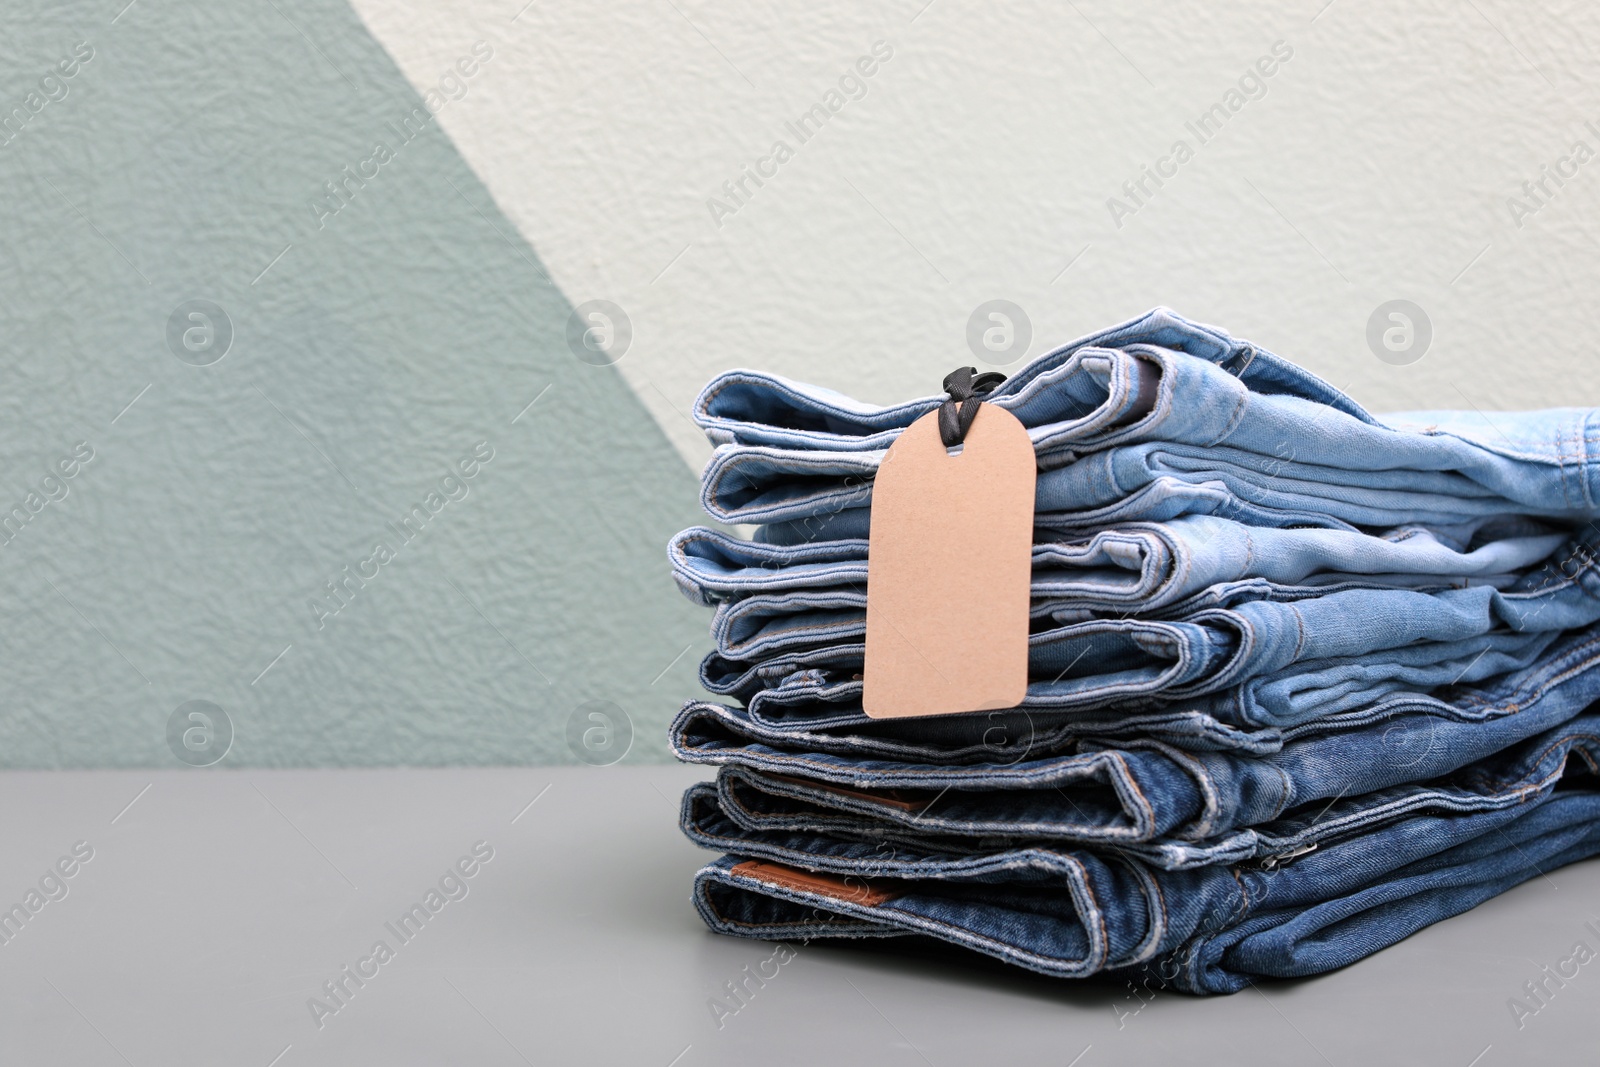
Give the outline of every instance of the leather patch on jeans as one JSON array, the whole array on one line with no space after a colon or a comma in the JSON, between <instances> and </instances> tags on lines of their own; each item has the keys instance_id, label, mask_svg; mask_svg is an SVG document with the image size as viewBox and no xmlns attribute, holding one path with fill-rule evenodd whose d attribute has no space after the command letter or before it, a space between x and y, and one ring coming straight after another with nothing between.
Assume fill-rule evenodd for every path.
<instances>
[{"instance_id":1,"label":"leather patch on jeans","mask_svg":"<svg viewBox=\"0 0 1600 1067\"><path fill-rule=\"evenodd\" d=\"M848 878L800 870L782 865L763 861L744 861L731 868L732 873L792 890L826 896L847 902L876 907L892 899L898 894L873 888L854 875Z\"/></svg>"}]
</instances>

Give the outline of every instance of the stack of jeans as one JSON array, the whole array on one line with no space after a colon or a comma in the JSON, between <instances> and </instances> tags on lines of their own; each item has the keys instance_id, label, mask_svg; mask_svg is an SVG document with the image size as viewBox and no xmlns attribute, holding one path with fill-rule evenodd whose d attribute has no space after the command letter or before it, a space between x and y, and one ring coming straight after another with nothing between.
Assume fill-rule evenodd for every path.
<instances>
[{"instance_id":1,"label":"stack of jeans","mask_svg":"<svg viewBox=\"0 0 1600 1067\"><path fill-rule=\"evenodd\" d=\"M1261 977L1313 975L1362 957L1553 867L1600 852L1600 703L1600 605L1600 410L1425 412L1376 418L1311 374L1251 344L1161 309L1035 358L986 397L1027 426L1038 461L1027 698L1016 709L907 719L868 719L861 704L873 473L899 432L946 398L881 407L756 371L724 373L701 393L694 416L717 447L702 479L705 510L723 523L756 525L748 540L700 527L678 534L669 549L675 579L688 597L716 610L701 682L720 700L689 702L672 725L678 758L719 767L717 779L685 794L681 822L691 840L726 854L698 873L693 898L712 930L762 939L930 936L1054 976L1112 975L1197 992L1231 992Z\"/></svg>"}]
</instances>

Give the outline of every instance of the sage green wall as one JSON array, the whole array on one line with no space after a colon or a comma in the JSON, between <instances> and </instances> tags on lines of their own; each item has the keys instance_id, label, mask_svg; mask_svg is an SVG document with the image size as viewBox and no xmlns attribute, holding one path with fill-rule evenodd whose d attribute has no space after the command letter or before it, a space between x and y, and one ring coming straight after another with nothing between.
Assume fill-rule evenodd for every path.
<instances>
[{"instance_id":1,"label":"sage green wall","mask_svg":"<svg viewBox=\"0 0 1600 1067\"><path fill-rule=\"evenodd\" d=\"M0 148L4 256L0 264L0 505L20 504L27 521L0 550L0 764L15 767L175 765L167 727L180 705L199 699L221 708L234 733L227 765L339 765L572 761L567 722L585 701L613 702L634 724L630 760L666 758L663 733L708 645L705 614L677 595L664 564L665 539L697 517L695 477L612 367L582 363L567 346L568 303L474 177L412 89L342 0L209 4L10 5L0 46L0 111L21 107L20 133ZM168 317L191 300L212 301L232 323L231 347L213 364L221 333L169 343ZM493 457L436 497L423 532L406 544L392 527L476 449ZM310 206L346 168L370 175L338 210ZM347 566L376 577L346 584L345 607L326 593ZM411 113L423 131L404 142L394 127ZM74 477L40 483L63 456ZM66 79L57 63L93 51Z\"/></svg>"}]
</instances>

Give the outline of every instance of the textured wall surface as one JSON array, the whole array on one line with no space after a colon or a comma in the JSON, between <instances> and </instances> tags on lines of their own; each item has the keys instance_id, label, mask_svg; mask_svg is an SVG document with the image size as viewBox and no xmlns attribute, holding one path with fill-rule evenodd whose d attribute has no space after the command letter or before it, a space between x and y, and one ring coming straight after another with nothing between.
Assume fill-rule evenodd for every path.
<instances>
[{"instance_id":1,"label":"textured wall surface","mask_svg":"<svg viewBox=\"0 0 1600 1067\"><path fill-rule=\"evenodd\" d=\"M1375 409L1495 409L1600 402L1592 294L1600 267L1600 101L1591 87L1600 16L1591 6L1445 0L1393 7L1356 0L1287 4L932 3L763 5L637 0L575 7L538 0L270 0L238 6L115 0L108 4L8 5L0 47L0 116L17 115L1 149L0 505L23 508L0 552L0 765L156 765L177 759L189 701L209 701L232 726L229 765L570 761L569 725L588 726L586 701L613 703L634 725L629 760L663 758L662 726L694 684L707 618L673 591L661 553L671 531L696 520L694 474L708 450L684 414L708 375L753 364L883 401L930 393L949 368L972 361L968 321L986 300L1010 300L1028 321L1029 348L981 354L997 366L1162 303L1299 360ZM578 359L567 338L573 307L597 299L622 309L633 338L614 365ZM1398 299L1413 329L1373 343ZM427 521L410 541L393 526L418 503Z\"/></svg>"},{"instance_id":2,"label":"textured wall surface","mask_svg":"<svg viewBox=\"0 0 1600 1067\"><path fill-rule=\"evenodd\" d=\"M38 489L43 504L0 551L0 762L15 766L174 764L167 722L189 700L214 703L234 728L228 763L247 765L569 761L568 715L585 701L611 701L634 721L633 758L664 758L663 725L692 684L706 625L667 579L663 543L694 516L694 476L613 368L582 363L565 344L569 306L535 253L506 220L380 46L338 0L233 6L143 2L123 11L82 4L5 18L3 101L19 101L82 40L94 53L0 152L5 237L0 286L7 388L0 392L0 496L7 505ZM168 316L191 299L211 300L231 321L232 343L214 363L222 337L187 319L169 344ZM62 456L74 472L50 501L38 485ZM323 183L367 172L332 201ZM70 457L79 441L94 455L81 466ZM413 504L413 534L396 530Z\"/></svg>"},{"instance_id":3,"label":"textured wall surface","mask_svg":"<svg viewBox=\"0 0 1600 1067\"><path fill-rule=\"evenodd\" d=\"M1296 359L1377 410L1511 408L1600 402L1593 352L1600 255L1600 161L1573 161L1574 142L1600 153L1600 98L1593 87L1600 14L1592 5L1473 0L1168 3L918 0L743 5L699 0L626 0L580 7L522 0L352 0L414 84L431 84L473 38L498 41L497 68L439 120L573 301L604 296L629 310L638 340L619 368L685 455L697 464L708 452L681 414L708 375L750 363L884 402L934 392L949 369L969 361L968 317L989 299L1012 300L1032 322L1031 354L1162 303ZM1372 313L1391 300L1411 300L1429 317L1431 342L1380 362L1366 340ZM879 40L894 51L855 92L839 82ZM833 89L840 93L820 132L789 127ZM722 188L759 164L771 176L736 201ZM1572 176L1530 197L1522 187L1558 167ZM780 140L793 151L786 162L761 164Z\"/></svg>"}]
</instances>

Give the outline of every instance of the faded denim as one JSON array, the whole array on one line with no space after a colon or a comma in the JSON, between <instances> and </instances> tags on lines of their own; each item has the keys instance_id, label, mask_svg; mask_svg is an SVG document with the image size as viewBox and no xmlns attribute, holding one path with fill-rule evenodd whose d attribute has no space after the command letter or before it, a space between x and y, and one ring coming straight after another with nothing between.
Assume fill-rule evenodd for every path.
<instances>
[{"instance_id":1,"label":"faded denim","mask_svg":"<svg viewBox=\"0 0 1600 1067\"><path fill-rule=\"evenodd\" d=\"M1599 627L1563 638L1531 667L1452 694L1458 713L1443 717L1426 697L1389 705L1387 717L1334 734L1305 732L1283 741L1279 750L1255 756L1241 751L1190 751L1144 735L1103 742L1088 737L1047 750L957 764L875 759L753 740L711 718L683 713L672 735L674 754L684 761L718 766L725 811L748 813L751 829L1059 840L1134 849L1150 863L1174 867L1216 862L1248 844L1250 828L1291 815L1305 806L1436 779L1573 719L1600 697L1600 631Z\"/></svg>"},{"instance_id":2,"label":"faded denim","mask_svg":"<svg viewBox=\"0 0 1600 1067\"><path fill-rule=\"evenodd\" d=\"M1036 625L1029 638L1030 684L1024 708L1099 709L1118 702L1188 699L1214 694L1210 713L1240 725L1292 725L1370 702L1401 688L1424 688L1480 679L1531 661L1557 631L1579 628L1600 620L1600 554L1592 531L1504 590L1487 585L1435 590L1357 588L1291 601L1250 600L1230 608L1205 608L1179 620L1098 618L1055 626L1050 601L1035 605ZM836 698L853 699L864 657L865 612L835 605L845 593L790 593L796 604L811 608L744 633L727 625L741 620L739 601L713 630L719 646L702 664L702 681L711 692L752 700L762 689L834 685Z\"/></svg>"},{"instance_id":3,"label":"faded denim","mask_svg":"<svg viewBox=\"0 0 1600 1067\"><path fill-rule=\"evenodd\" d=\"M1342 967L1548 870L1600 852L1600 796L1593 776L1600 747L1593 719L1581 719L1524 747L1517 753L1516 784L1499 790L1503 804L1455 811L1448 803L1327 843L1290 860L1169 872L1120 853L1035 846L971 853L807 835L747 833L725 820L705 819L705 791L690 791L685 811L695 813L693 836L706 826L706 844L727 836L738 850L702 869L694 885L694 901L708 927L718 932L770 940L927 934L1041 973L1074 979L1102 973L1200 993L1232 993L1260 978L1307 976ZM842 876L830 892L777 885L735 871L744 858L760 858ZM1565 765L1571 782L1556 792ZM1490 785L1499 779L1492 770L1480 779Z\"/></svg>"},{"instance_id":4,"label":"faded denim","mask_svg":"<svg viewBox=\"0 0 1600 1067\"><path fill-rule=\"evenodd\" d=\"M1525 413L1418 412L1377 419L1316 377L1250 344L1161 309L1037 358L986 397L1028 426L1040 462L1037 513L1077 527L1205 512L1264 526L1312 525L1386 528L1411 522L1447 524L1505 512L1585 520L1600 515L1600 414L1591 409L1552 409ZM719 446L702 475L703 502L711 515L725 522L779 523L823 517L870 504L872 478L889 444L913 419L939 406L940 396L882 409L758 372L737 371L715 378L696 403L696 419Z\"/></svg>"},{"instance_id":5,"label":"faded denim","mask_svg":"<svg viewBox=\"0 0 1600 1067\"><path fill-rule=\"evenodd\" d=\"M1286 600L1346 585L1428 587L1471 581L1507 585L1515 573L1542 562L1563 545L1569 535L1528 520L1498 518L1438 529L1415 525L1398 527L1375 535L1328 529L1263 529L1209 516L1186 516L1167 523L1131 523L1066 540L1037 542L1033 548L1032 598L1077 603L1087 610L1158 612L1220 586L1225 592L1211 595L1215 607L1250 593ZM864 605L868 542L862 539L820 541L794 546L778 546L742 540L700 526L678 533L667 546L674 578L687 598L712 607L761 597L780 610L784 594L821 591L855 593Z\"/></svg>"}]
</instances>

